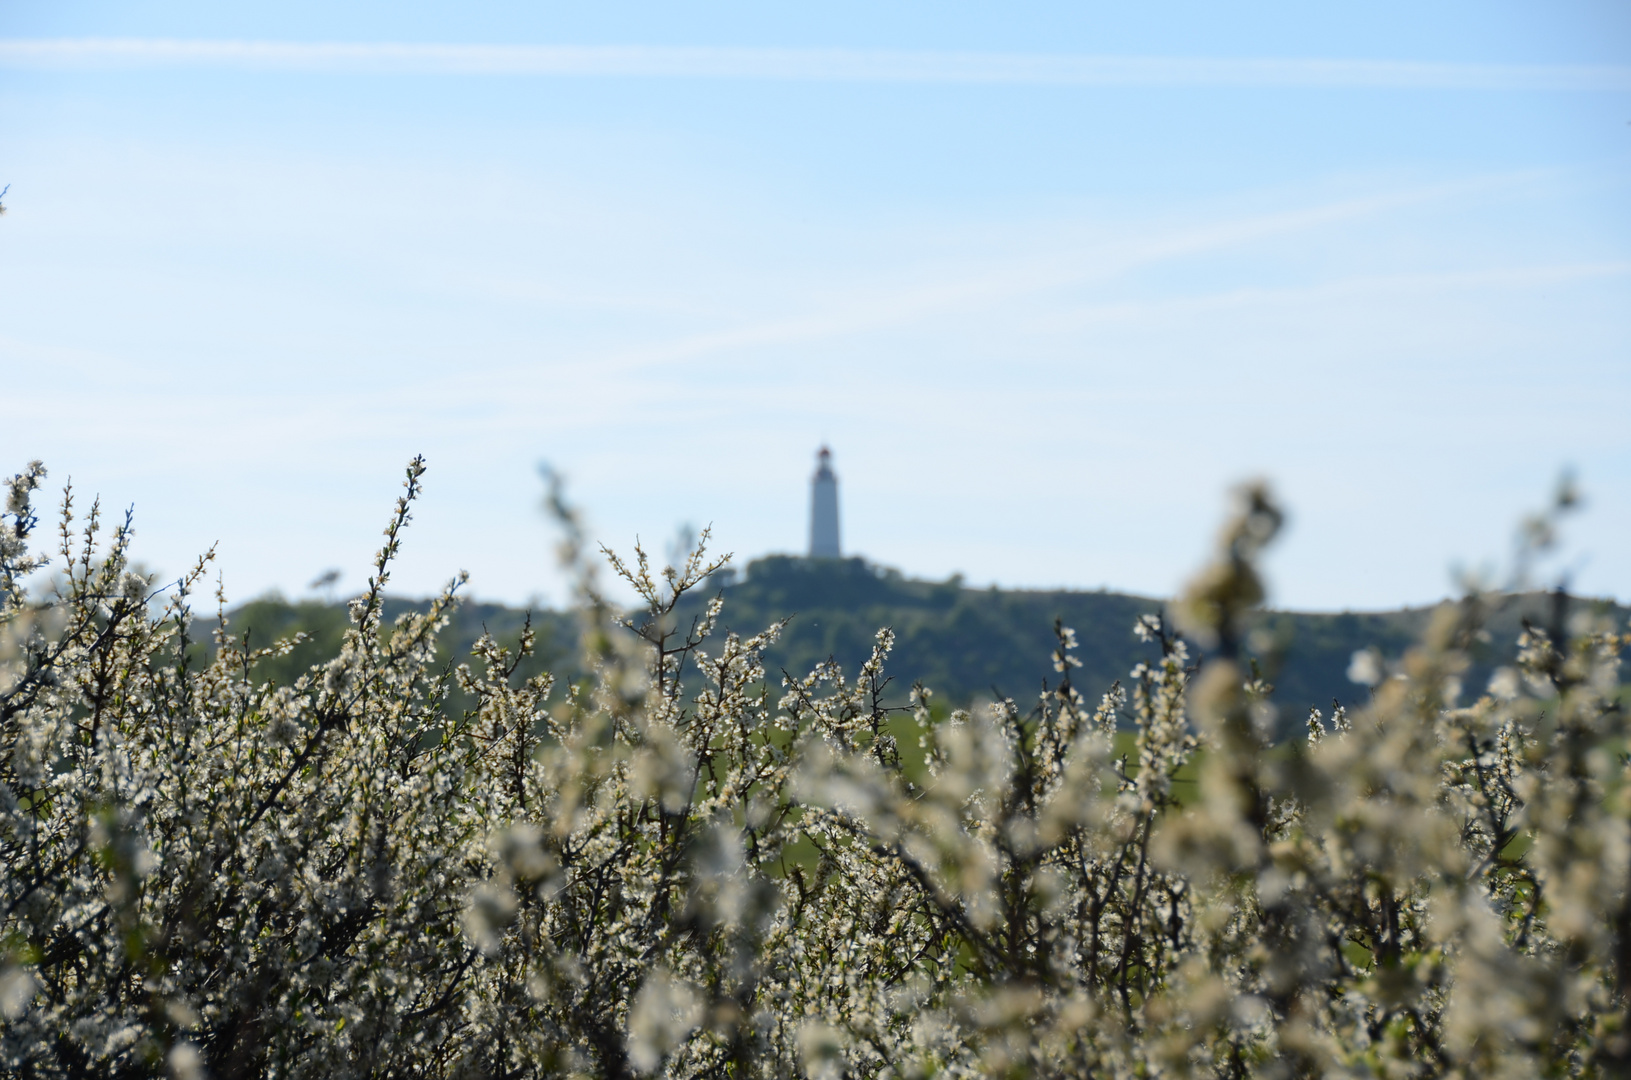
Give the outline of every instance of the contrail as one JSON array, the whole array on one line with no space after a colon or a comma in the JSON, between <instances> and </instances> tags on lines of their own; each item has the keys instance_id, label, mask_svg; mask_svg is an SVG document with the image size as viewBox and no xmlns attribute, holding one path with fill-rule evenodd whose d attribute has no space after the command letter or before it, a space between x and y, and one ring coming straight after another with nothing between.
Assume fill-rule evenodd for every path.
<instances>
[{"instance_id":1,"label":"contrail","mask_svg":"<svg viewBox=\"0 0 1631 1080\"><path fill-rule=\"evenodd\" d=\"M1631 92L1631 67L1439 63L1378 60L1143 57L965 52L925 52L822 49L625 46L535 46L88 38L84 39L0 39L0 69L107 70L174 68L382 74L757 80L778 81L1153 87L1252 87L1610 92Z\"/></svg>"}]
</instances>

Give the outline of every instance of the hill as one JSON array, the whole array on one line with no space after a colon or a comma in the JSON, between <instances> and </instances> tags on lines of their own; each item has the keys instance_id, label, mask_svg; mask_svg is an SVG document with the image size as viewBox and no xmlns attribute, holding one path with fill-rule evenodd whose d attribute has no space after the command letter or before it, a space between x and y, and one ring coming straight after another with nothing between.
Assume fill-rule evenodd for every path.
<instances>
[{"instance_id":1,"label":"hill","mask_svg":"<svg viewBox=\"0 0 1631 1080\"><path fill-rule=\"evenodd\" d=\"M982 696L1004 695L1024 706L1054 673L1050 666L1055 618L1076 631L1082 664L1073 681L1086 695L1095 696L1155 652L1132 633L1138 615L1163 611L1160 599L1103 591L971 589L956 578L942 582L915 580L857 558L825 560L770 555L750 563L743 574L728 577L714 590L725 595L723 624L750 633L777 618L793 617L780 643L769 655L772 670L802 671L830 656L851 672L868 656L877 627L890 626L897 637L890 667L902 697L915 679L934 689L939 697L961 705ZM1334 700L1351 705L1369 694L1346 676L1354 652L1373 647L1385 658L1396 658L1421 637L1435 608L1422 607L1380 612L1310 613L1263 611L1258 627L1266 673L1276 687L1282 733L1297 729L1313 705L1328 711ZM1523 618L1548 626L1555 618L1550 594L1533 593L1510 597L1491 620L1489 638L1463 682L1471 693L1481 692L1494 668L1512 659ZM1599 602L1574 600L1574 606L1594 606ZM1627 610L1612 609L1622 625Z\"/></svg>"},{"instance_id":2,"label":"hill","mask_svg":"<svg viewBox=\"0 0 1631 1080\"><path fill-rule=\"evenodd\" d=\"M1049 662L1056 618L1076 631L1082 665L1074 682L1092 698L1154 653L1132 633L1138 616L1163 610L1160 599L1103 591L973 589L956 578L939 582L913 579L858 558L817 560L771 555L749 563L743 572L723 571L682 613L697 614L708 597L724 596L722 626L747 636L782 618L791 620L779 643L767 655L767 671L801 674L830 657L851 673L866 659L878 627L892 627L897 641L889 667L892 701L902 702L914 680L935 689L936 701L955 706L999 694L1025 705L1054 673ZM1275 685L1282 735L1297 731L1310 706L1357 703L1369 693L1346 676L1354 651L1375 647L1385 658L1397 657L1421 636L1434 609L1425 607L1382 612L1307 613L1264 611L1255 637L1263 649L1265 673ZM228 614L233 633L249 631L257 644L304 629L312 638L285 658L263 661L265 673L290 680L320 657L332 656L347 622L344 604L292 603L273 597L252 601ZM1534 593L1510 597L1490 622L1490 637L1464 681L1470 694L1481 691L1494 667L1511 660L1523 618L1549 625L1555 617L1551 595ZM499 604L463 604L444 638L444 657L464 657L485 628L506 645L515 642L528 613ZM575 631L570 614L542 611L530 613L539 634L539 654L521 669L575 676ZM387 603L387 619L422 602L393 598ZM1577 599L1576 606L1608 606L1623 625L1626 609Z\"/></svg>"}]
</instances>

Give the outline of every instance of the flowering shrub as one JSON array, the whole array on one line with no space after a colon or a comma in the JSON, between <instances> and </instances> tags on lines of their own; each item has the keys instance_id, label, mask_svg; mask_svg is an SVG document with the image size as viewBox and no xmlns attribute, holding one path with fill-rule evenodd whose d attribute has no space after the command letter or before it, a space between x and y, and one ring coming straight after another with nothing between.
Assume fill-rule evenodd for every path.
<instances>
[{"instance_id":1,"label":"flowering shrub","mask_svg":"<svg viewBox=\"0 0 1631 1080\"><path fill-rule=\"evenodd\" d=\"M1256 562L1281 520L1264 490L1245 490L1219 550L1167 620L1145 615L1134 628L1151 651L1122 686L1076 687L1073 631L1057 626L1053 685L1025 708L1006 700L936 722L921 687L905 714L884 707L889 631L862 668L767 679L761 657L782 626L748 638L716 631L720 601L682 622L680 602L718 568L701 545L682 564L656 573L643 552L610 563L644 603L626 619L601 597L572 512L552 495L578 575L586 678L566 687L518 675L522 655L483 638L469 664L437 665L434 648L462 577L427 608L382 626L382 594L425 467L416 459L339 653L285 685L257 677L256 663L294 647L221 630L207 664L190 645L190 604L204 560L162 599L131 563L129 519L104 536L96 506L78 532L67 494L50 596L31 599L38 464L11 480L0 545L0 1065L15 1076L607 1076L1011 1077L1621 1076L1631 1067L1626 981L1631 978L1631 802L1618 657L1631 639L1559 593L1553 625L1526 627L1519 660L1470 703L1459 681L1495 596L1475 594L1442 610L1424 642L1401 657L1355 659L1374 692L1366 708L1309 718L1307 737L1272 746L1272 676L1247 651L1242 622L1262 597ZM1175 797L1179 774L1198 773L1198 795Z\"/></svg>"}]
</instances>

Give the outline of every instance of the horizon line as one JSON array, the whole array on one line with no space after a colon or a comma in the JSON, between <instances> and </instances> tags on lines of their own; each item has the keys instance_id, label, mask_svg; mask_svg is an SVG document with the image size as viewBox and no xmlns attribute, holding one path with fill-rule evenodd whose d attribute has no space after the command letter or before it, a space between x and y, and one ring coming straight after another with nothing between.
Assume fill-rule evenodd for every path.
<instances>
[{"instance_id":1,"label":"horizon line","mask_svg":"<svg viewBox=\"0 0 1631 1080\"><path fill-rule=\"evenodd\" d=\"M1380 89L1492 91L1631 92L1631 66L1506 64L1319 58L1229 58L760 47L512 45L373 42L312 42L147 38L68 38L64 39L0 39L0 69L113 70L168 68L221 68L252 71L369 74L727 79L822 82L927 83L1006 85Z\"/></svg>"}]
</instances>

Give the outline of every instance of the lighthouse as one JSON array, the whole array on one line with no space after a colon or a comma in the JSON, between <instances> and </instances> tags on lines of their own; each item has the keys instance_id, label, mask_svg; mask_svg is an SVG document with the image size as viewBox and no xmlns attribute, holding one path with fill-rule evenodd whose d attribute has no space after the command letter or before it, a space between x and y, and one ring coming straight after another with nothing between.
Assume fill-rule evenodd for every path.
<instances>
[{"instance_id":1,"label":"lighthouse","mask_svg":"<svg viewBox=\"0 0 1631 1080\"><path fill-rule=\"evenodd\" d=\"M810 558L839 558L840 554L837 480L830 463L831 451L823 445L817 454L818 468L811 481L811 501L809 554Z\"/></svg>"}]
</instances>

